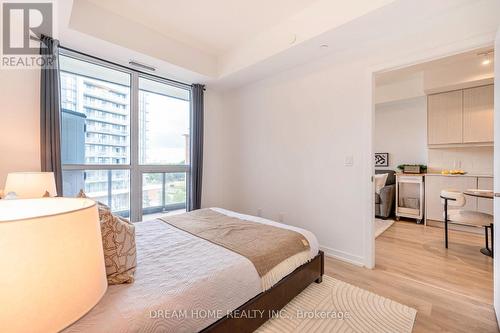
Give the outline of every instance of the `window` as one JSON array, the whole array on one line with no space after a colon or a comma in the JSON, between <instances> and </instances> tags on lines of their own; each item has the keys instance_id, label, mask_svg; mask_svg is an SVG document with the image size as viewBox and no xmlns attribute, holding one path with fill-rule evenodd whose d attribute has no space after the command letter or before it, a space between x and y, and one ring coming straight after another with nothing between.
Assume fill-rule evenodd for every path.
<instances>
[{"instance_id":1,"label":"window","mask_svg":"<svg viewBox=\"0 0 500 333\"><path fill-rule=\"evenodd\" d=\"M63 51L60 57L61 77L61 101L62 111L61 122L63 177L63 195L74 196L82 189L90 197L111 207L113 211L134 221L145 219L160 214L185 211L187 206L189 169L191 91L189 86L175 83L68 51Z\"/></svg>"},{"instance_id":2,"label":"window","mask_svg":"<svg viewBox=\"0 0 500 333\"><path fill-rule=\"evenodd\" d=\"M145 173L143 176L143 192L142 196L143 204L143 214L147 217L153 214L162 214L165 212L175 212L180 211L182 212L186 210L186 200L187 190L186 173Z\"/></svg>"},{"instance_id":3,"label":"window","mask_svg":"<svg viewBox=\"0 0 500 333\"><path fill-rule=\"evenodd\" d=\"M189 97L189 92L183 89L165 85L148 79L140 78L139 81L139 151L141 164L168 164L172 165L187 164L189 157L190 102Z\"/></svg>"},{"instance_id":4,"label":"window","mask_svg":"<svg viewBox=\"0 0 500 333\"><path fill-rule=\"evenodd\" d=\"M88 196L110 207L112 211L124 217L130 217L130 174L129 170L63 170L64 187L63 191L65 195L75 196L82 188Z\"/></svg>"}]
</instances>

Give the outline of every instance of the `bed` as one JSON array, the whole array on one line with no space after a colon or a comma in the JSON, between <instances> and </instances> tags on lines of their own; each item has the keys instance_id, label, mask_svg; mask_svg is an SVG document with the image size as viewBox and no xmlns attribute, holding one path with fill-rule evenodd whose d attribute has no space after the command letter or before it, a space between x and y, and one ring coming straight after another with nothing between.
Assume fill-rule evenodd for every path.
<instances>
[{"instance_id":1,"label":"bed","mask_svg":"<svg viewBox=\"0 0 500 333\"><path fill-rule=\"evenodd\" d=\"M312 233L303 229L248 215L244 215L218 208L211 208L212 211L231 217L295 231L307 239L310 246L307 254L281 263L274 268L264 277L260 277L250 259L228 249L179 229L159 219L136 223L137 263L136 279L135 283L110 286L101 301L86 315L65 330L65 333L84 332L252 332L270 317L275 310L279 310L313 281L320 282L323 274L323 253L319 250L318 241Z\"/></svg>"}]
</instances>

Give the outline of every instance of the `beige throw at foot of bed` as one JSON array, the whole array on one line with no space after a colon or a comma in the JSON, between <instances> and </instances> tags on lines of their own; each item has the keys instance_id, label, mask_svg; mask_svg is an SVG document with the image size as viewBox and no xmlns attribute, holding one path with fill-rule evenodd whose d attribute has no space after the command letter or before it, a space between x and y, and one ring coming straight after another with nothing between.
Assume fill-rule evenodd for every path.
<instances>
[{"instance_id":1,"label":"beige throw at foot of bed","mask_svg":"<svg viewBox=\"0 0 500 333\"><path fill-rule=\"evenodd\" d=\"M261 277L265 275L280 263L293 256L304 251L309 252L310 248L309 243L303 235L295 231L241 219L223 214L211 209L201 209L184 214L159 218L163 221L177 228L226 248L243 256L251 261Z\"/></svg>"}]
</instances>

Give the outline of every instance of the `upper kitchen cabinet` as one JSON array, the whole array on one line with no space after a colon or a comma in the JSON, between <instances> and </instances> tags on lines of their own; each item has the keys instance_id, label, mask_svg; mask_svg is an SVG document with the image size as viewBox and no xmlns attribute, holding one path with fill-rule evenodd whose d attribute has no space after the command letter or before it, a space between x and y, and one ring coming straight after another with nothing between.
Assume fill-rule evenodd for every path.
<instances>
[{"instance_id":1,"label":"upper kitchen cabinet","mask_svg":"<svg viewBox=\"0 0 500 333\"><path fill-rule=\"evenodd\" d=\"M493 85L478 87L463 90L463 143L493 142L493 137L494 95Z\"/></svg>"},{"instance_id":2,"label":"upper kitchen cabinet","mask_svg":"<svg viewBox=\"0 0 500 333\"><path fill-rule=\"evenodd\" d=\"M445 144L462 143L463 131L462 133L463 125L463 101L462 90L454 91L430 95L428 97L428 144Z\"/></svg>"},{"instance_id":3,"label":"upper kitchen cabinet","mask_svg":"<svg viewBox=\"0 0 500 333\"><path fill-rule=\"evenodd\" d=\"M433 146L450 145L452 146L461 145L482 144L492 144L493 140L493 98L494 92L493 85L488 85L477 87L464 89L441 93L433 94L428 96L428 145Z\"/></svg>"}]
</instances>

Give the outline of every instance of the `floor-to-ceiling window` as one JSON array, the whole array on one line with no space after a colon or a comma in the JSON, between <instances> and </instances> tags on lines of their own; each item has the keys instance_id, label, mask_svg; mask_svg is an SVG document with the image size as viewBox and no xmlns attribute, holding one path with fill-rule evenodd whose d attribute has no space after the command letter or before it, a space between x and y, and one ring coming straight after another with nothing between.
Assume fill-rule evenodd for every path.
<instances>
[{"instance_id":1,"label":"floor-to-ceiling window","mask_svg":"<svg viewBox=\"0 0 500 333\"><path fill-rule=\"evenodd\" d=\"M134 221L146 219L159 215L185 211L187 205L190 162L189 154L190 146L191 91L189 86L176 83L65 50L60 57L61 79L63 190L65 196L74 196L82 189L90 197L110 206L113 211Z\"/></svg>"}]
</instances>

